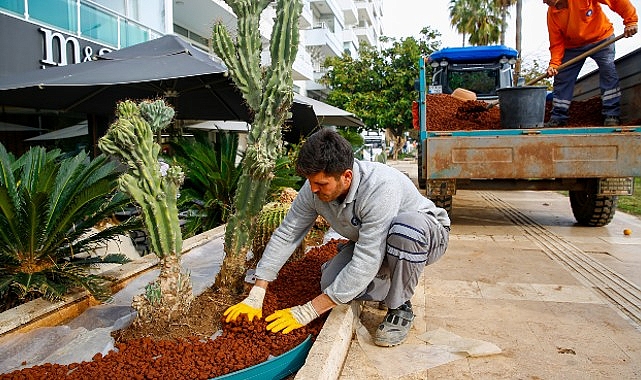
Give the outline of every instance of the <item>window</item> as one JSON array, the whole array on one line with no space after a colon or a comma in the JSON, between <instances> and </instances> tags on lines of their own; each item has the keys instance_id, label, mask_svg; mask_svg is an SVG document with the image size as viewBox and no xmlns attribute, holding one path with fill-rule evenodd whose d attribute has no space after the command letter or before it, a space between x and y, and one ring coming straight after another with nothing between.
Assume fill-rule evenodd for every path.
<instances>
[{"instance_id":1,"label":"window","mask_svg":"<svg viewBox=\"0 0 641 380\"><path fill-rule=\"evenodd\" d=\"M80 10L80 15L81 35L106 44L111 46L118 47L118 18L113 14L109 14L98 8L82 2Z\"/></svg>"},{"instance_id":2,"label":"window","mask_svg":"<svg viewBox=\"0 0 641 380\"><path fill-rule=\"evenodd\" d=\"M71 32L76 33L78 29L77 20L77 13L76 2L64 0L30 0L28 12L30 18L34 19Z\"/></svg>"},{"instance_id":3,"label":"window","mask_svg":"<svg viewBox=\"0 0 641 380\"><path fill-rule=\"evenodd\" d=\"M24 15L25 10L24 5L24 0L0 0L0 9L3 9L20 15Z\"/></svg>"},{"instance_id":4,"label":"window","mask_svg":"<svg viewBox=\"0 0 641 380\"><path fill-rule=\"evenodd\" d=\"M131 46L140 43L145 42L149 40L149 34L148 30L128 20L122 19L120 23L121 27L121 31L120 42L121 48Z\"/></svg>"}]
</instances>

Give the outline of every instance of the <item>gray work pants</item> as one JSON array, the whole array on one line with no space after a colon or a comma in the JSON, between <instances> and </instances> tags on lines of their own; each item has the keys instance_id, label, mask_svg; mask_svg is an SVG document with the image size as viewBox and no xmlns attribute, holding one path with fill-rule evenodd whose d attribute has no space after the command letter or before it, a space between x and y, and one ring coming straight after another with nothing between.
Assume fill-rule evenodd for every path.
<instances>
[{"instance_id":1,"label":"gray work pants","mask_svg":"<svg viewBox=\"0 0 641 380\"><path fill-rule=\"evenodd\" d=\"M621 94L618 74L614 63L615 53L615 45L612 44L607 47L594 53L590 56L597 64L599 71L599 82L601 94L602 106L602 114L606 117L611 116L616 117L620 117L620 108ZM562 121L567 121L569 118L569 109L572 102L576 80L586 60L585 58L559 71L560 72L554 77L553 92L553 107L551 111L551 119ZM574 58L607 40L615 38L611 36L603 40L578 48L566 49L562 61L564 63Z\"/></svg>"},{"instance_id":2,"label":"gray work pants","mask_svg":"<svg viewBox=\"0 0 641 380\"><path fill-rule=\"evenodd\" d=\"M384 301L388 308L394 309L411 299L425 266L431 264L439 259L447 249L449 238L449 230L444 227L431 215L418 212L409 212L398 215L393 221L387 235L385 256L379 271L369 286L358 295L354 300L375 301ZM322 267L321 287L322 291L331 284L339 273L352 258L355 242L351 241L339 248L338 254Z\"/></svg>"}]
</instances>

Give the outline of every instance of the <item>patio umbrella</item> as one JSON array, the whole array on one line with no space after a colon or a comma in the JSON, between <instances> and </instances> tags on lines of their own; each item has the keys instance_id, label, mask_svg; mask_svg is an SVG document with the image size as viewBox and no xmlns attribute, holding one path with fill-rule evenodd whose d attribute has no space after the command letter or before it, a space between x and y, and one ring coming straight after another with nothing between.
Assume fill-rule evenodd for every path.
<instances>
[{"instance_id":1,"label":"patio umbrella","mask_svg":"<svg viewBox=\"0 0 641 380\"><path fill-rule=\"evenodd\" d=\"M44 129L15 124L11 123L3 122L0 121L0 132L36 132L41 131Z\"/></svg>"},{"instance_id":2,"label":"patio umbrella","mask_svg":"<svg viewBox=\"0 0 641 380\"><path fill-rule=\"evenodd\" d=\"M307 104L313 107L316 116L320 125L328 125L354 127L365 127L365 124L354 114L339 108L311 98L298 94L294 94L294 102L296 103Z\"/></svg>"},{"instance_id":3,"label":"patio umbrella","mask_svg":"<svg viewBox=\"0 0 641 380\"><path fill-rule=\"evenodd\" d=\"M92 60L76 64L33 71L5 78L0 78L0 105L66 112L72 112L113 116L117 101L127 99L133 100L164 98L176 109L176 119L188 120L251 121L251 117L240 92L227 74L227 68L203 51L194 47L176 35L166 35L160 38L99 56ZM292 117L288 124L293 127L284 135L294 140L307 135L321 124L342 126L359 125L363 124L351 113L310 98L295 94L291 109ZM319 110L323 115L320 124L316 114Z\"/></svg>"},{"instance_id":4,"label":"patio umbrella","mask_svg":"<svg viewBox=\"0 0 641 380\"><path fill-rule=\"evenodd\" d=\"M36 141L51 140L55 140L74 137L83 136L88 134L88 123L85 121L75 125L50 132L37 136L30 138L24 140L27 141Z\"/></svg>"},{"instance_id":5,"label":"patio umbrella","mask_svg":"<svg viewBox=\"0 0 641 380\"><path fill-rule=\"evenodd\" d=\"M162 97L174 106L177 118L211 120L249 120L250 116L241 95L227 74L227 69L223 64L215 61L207 54L174 35L166 35L160 38L99 56L92 60L76 64L33 71L0 79L0 105L67 112L113 115L116 103L125 99L151 99Z\"/></svg>"}]
</instances>

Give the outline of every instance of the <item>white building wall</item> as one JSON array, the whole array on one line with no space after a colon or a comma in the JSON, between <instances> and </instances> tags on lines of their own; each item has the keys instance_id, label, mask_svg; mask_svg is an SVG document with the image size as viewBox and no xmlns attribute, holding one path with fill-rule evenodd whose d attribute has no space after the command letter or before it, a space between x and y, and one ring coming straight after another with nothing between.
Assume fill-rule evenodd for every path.
<instances>
[{"instance_id":1,"label":"white building wall","mask_svg":"<svg viewBox=\"0 0 641 380\"><path fill-rule=\"evenodd\" d=\"M346 53L356 58L360 44L365 42L378 47L378 39L382 34L382 0L303 0L303 11L299 20L300 38L297 56L293 66L293 76L296 88L303 94L322 100L326 92L318 80L324 73L323 64L326 58L339 56ZM161 34L177 33L190 40L194 45L213 53L211 45L212 30L215 23L222 22L233 36L236 32L236 17L229 6L222 0L91 0L89 4L93 3L118 15L136 22L149 30L149 38L153 38ZM269 44L271 32L274 23L276 2L272 2L261 16L260 29L266 51ZM264 63L268 64L269 54L265 53L261 56ZM117 48L125 47L119 41Z\"/></svg>"}]
</instances>

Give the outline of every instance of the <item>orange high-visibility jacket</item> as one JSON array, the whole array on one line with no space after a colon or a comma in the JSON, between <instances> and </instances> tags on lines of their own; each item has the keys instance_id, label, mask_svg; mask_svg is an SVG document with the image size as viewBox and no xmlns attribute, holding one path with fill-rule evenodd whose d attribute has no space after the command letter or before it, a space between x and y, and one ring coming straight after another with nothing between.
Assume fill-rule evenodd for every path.
<instances>
[{"instance_id":1,"label":"orange high-visibility jacket","mask_svg":"<svg viewBox=\"0 0 641 380\"><path fill-rule=\"evenodd\" d=\"M638 18L635 8L629 0L567 0L568 7L564 9L557 9L553 7L548 7L547 20L551 52L550 66L557 67L562 63L562 59L566 48L575 48L600 41L614 34L614 27L602 9L601 4L607 5L611 9L622 17L624 26L637 24Z\"/></svg>"}]
</instances>

